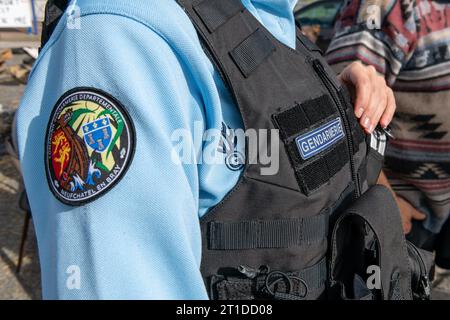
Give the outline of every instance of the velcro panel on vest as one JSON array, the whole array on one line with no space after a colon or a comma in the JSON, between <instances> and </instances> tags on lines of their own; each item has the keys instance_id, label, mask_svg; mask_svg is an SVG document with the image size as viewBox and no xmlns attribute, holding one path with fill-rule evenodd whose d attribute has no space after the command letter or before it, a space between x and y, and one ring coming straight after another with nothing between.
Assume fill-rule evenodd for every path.
<instances>
[{"instance_id":1,"label":"velcro panel on vest","mask_svg":"<svg viewBox=\"0 0 450 320\"><path fill-rule=\"evenodd\" d=\"M258 29L253 33L241 43L234 49L230 53L231 57L242 73L246 78L250 76L252 72L256 70L259 65L275 51L275 46L272 42L264 33L261 29Z\"/></svg>"},{"instance_id":2,"label":"velcro panel on vest","mask_svg":"<svg viewBox=\"0 0 450 320\"><path fill-rule=\"evenodd\" d=\"M295 169L297 177L303 188L306 194L310 194L321 186L329 182L330 179L349 161L347 147L345 143L341 141L333 150L312 163L305 166L300 169Z\"/></svg>"},{"instance_id":3,"label":"velcro panel on vest","mask_svg":"<svg viewBox=\"0 0 450 320\"><path fill-rule=\"evenodd\" d=\"M245 9L243 5L240 0L205 0L196 5L192 7L205 25L209 32L213 33L217 29L224 24L235 15Z\"/></svg>"},{"instance_id":4,"label":"velcro panel on vest","mask_svg":"<svg viewBox=\"0 0 450 320\"><path fill-rule=\"evenodd\" d=\"M209 223L208 249L213 250L233 250L256 249L279 248L286 248L310 244L322 241L327 238L328 230L328 218L329 214L327 210L319 215L297 219L263 220L252 221L230 222L221 222L215 221Z\"/></svg>"},{"instance_id":5,"label":"velcro panel on vest","mask_svg":"<svg viewBox=\"0 0 450 320\"><path fill-rule=\"evenodd\" d=\"M212 276L210 282L210 296L212 299L225 300L243 300L266 299L289 300L311 300L319 298L325 289L327 278L327 264L325 256L316 264L308 268L298 271L293 271L275 270L271 272L257 274L254 278L251 278L216 275Z\"/></svg>"},{"instance_id":6,"label":"velcro panel on vest","mask_svg":"<svg viewBox=\"0 0 450 320\"><path fill-rule=\"evenodd\" d=\"M296 105L289 109L273 116L276 128L278 127L295 171L297 180L303 192L308 195L310 194L329 181L336 173L340 171L349 160L349 156L345 139L341 139L327 149L307 159L303 159L300 155L295 139L302 134L312 131L323 124L338 118L339 116L330 97L327 94L305 102L300 105Z\"/></svg>"},{"instance_id":7,"label":"velcro panel on vest","mask_svg":"<svg viewBox=\"0 0 450 320\"><path fill-rule=\"evenodd\" d=\"M333 103L328 95L324 95L305 102L300 105L298 104L287 110L277 114L274 117L277 126L280 130L282 137L286 140L293 136L297 135L316 123L337 114L333 107Z\"/></svg>"}]
</instances>

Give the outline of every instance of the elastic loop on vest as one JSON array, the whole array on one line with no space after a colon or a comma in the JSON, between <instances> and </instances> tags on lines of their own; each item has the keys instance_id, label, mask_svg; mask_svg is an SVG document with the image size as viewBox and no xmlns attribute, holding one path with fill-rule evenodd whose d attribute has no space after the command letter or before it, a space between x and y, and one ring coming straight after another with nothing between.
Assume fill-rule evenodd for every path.
<instances>
[{"instance_id":1,"label":"elastic loop on vest","mask_svg":"<svg viewBox=\"0 0 450 320\"><path fill-rule=\"evenodd\" d=\"M245 9L240 0L206 0L192 7L205 25L209 32L213 32L222 25L224 24L235 15Z\"/></svg>"},{"instance_id":2,"label":"elastic loop on vest","mask_svg":"<svg viewBox=\"0 0 450 320\"><path fill-rule=\"evenodd\" d=\"M212 299L227 300L271 299L290 300L302 300L317 299L323 293L327 279L327 261L325 256L319 262L311 266L301 270L291 271L284 271L276 270L266 273L261 273L252 278L246 278L230 276L214 275L210 278L210 290Z\"/></svg>"},{"instance_id":3,"label":"elastic loop on vest","mask_svg":"<svg viewBox=\"0 0 450 320\"><path fill-rule=\"evenodd\" d=\"M326 240L328 229L328 210L318 215L301 219L268 220L233 222L209 222L209 239L208 248L211 250L236 250L253 249L276 248L288 248L322 241Z\"/></svg>"},{"instance_id":4,"label":"elastic loop on vest","mask_svg":"<svg viewBox=\"0 0 450 320\"><path fill-rule=\"evenodd\" d=\"M273 271L267 275L265 282L265 289L269 294L272 298L283 300L300 300L305 299L308 293L308 285L305 280L295 276L291 276L283 272L279 271ZM284 280L287 285L286 292L278 292L274 291L274 287ZM303 293L299 294L293 294L294 280L304 287Z\"/></svg>"}]
</instances>

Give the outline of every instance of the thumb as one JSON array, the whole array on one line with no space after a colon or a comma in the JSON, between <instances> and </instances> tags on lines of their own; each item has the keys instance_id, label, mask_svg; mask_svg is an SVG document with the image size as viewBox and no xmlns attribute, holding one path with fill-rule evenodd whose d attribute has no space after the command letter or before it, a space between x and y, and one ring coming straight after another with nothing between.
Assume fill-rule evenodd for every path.
<instances>
[{"instance_id":1,"label":"thumb","mask_svg":"<svg viewBox=\"0 0 450 320\"><path fill-rule=\"evenodd\" d=\"M426 215L419 211L415 209L413 210L412 211L412 215L411 215L414 220L424 220L426 217Z\"/></svg>"}]
</instances>

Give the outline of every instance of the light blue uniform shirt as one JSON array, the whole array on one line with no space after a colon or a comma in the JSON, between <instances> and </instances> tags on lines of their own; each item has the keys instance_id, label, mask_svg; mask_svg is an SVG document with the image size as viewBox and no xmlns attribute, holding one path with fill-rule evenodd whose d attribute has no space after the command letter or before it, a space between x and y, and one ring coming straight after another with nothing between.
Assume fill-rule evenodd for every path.
<instances>
[{"instance_id":1,"label":"light blue uniform shirt","mask_svg":"<svg viewBox=\"0 0 450 320\"><path fill-rule=\"evenodd\" d=\"M173 151L178 142L175 133L182 129L191 137L193 150L201 153L207 142L195 144L195 135L210 129L220 130L223 122L231 128L242 128L242 118L221 79L201 47L195 29L187 16L174 0L74 0L81 11L80 29L67 28L66 16L62 19L35 65L17 115L17 133L21 163L38 239L42 275L43 297L47 299L208 299L199 268L201 260L201 235L198 220L234 187L241 175L241 170L231 170L223 162L215 164L191 164L174 162ZM129 169L111 190L89 204L74 207L63 204L51 193L46 177L44 156L46 131L53 108L62 94L76 87L91 87L105 91L118 100L129 113L136 131L136 150ZM295 25L292 11L296 0L242 0L249 11L282 42L291 47L295 47ZM245 148L240 140L238 149Z\"/></svg>"}]
</instances>

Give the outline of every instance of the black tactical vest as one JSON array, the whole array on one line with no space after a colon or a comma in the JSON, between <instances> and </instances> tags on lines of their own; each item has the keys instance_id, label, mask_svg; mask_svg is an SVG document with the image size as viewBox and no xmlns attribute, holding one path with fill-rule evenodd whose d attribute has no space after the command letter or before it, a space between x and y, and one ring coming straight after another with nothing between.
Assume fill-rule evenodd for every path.
<instances>
[{"instance_id":1,"label":"black tactical vest","mask_svg":"<svg viewBox=\"0 0 450 320\"><path fill-rule=\"evenodd\" d=\"M238 183L220 203L209 211L201 221L202 239L202 257L201 270L210 299L284 299L288 300L329 298L334 299L404 299L429 297L428 277L429 265L421 252L404 239L398 209L390 191L383 187L374 185L381 169L383 152L387 137L379 131L369 137L365 136L355 117L349 96L321 55L321 51L298 30L296 51L278 41L245 9L240 0L177 0L191 20L196 29L205 52L221 75L239 108L246 129L279 129L280 148L279 171L274 175L264 175L261 170L265 166L249 161L248 142L245 168ZM46 9L46 20L43 25L42 48L50 37L69 1L65 0L49 0Z\"/></svg>"},{"instance_id":2,"label":"black tactical vest","mask_svg":"<svg viewBox=\"0 0 450 320\"><path fill-rule=\"evenodd\" d=\"M321 55L321 51L299 31L295 51L279 41L242 5L241 0L177 0L193 23L206 53L221 75L239 108L246 129L280 129L280 167L277 175L261 175L262 165L247 163L238 183L220 203L209 211L201 221L203 248L201 270L209 294L212 299L317 299L335 295L346 298L371 298L398 299L411 297L410 278L400 219L391 195L384 190L371 191L369 201L382 200L376 206L387 209L391 204L394 217L388 219L396 224L389 236L399 242L391 249L388 266L383 265L378 248L371 247L386 242L382 230L373 230L382 239L366 246L367 236L374 235L369 229L377 227L383 228L383 212L370 224L372 212L343 213L373 184L366 169L370 158L377 157L376 152L368 146L365 136L356 119L347 93ZM382 266L383 287L378 292L365 289L366 273L365 267L369 261ZM343 266L341 257L349 253L339 246L345 241L346 234L359 243ZM332 241L340 252L329 250L330 227L339 216L339 228ZM372 252L374 256L372 260L364 258ZM348 215L361 218L342 219Z\"/></svg>"}]
</instances>

